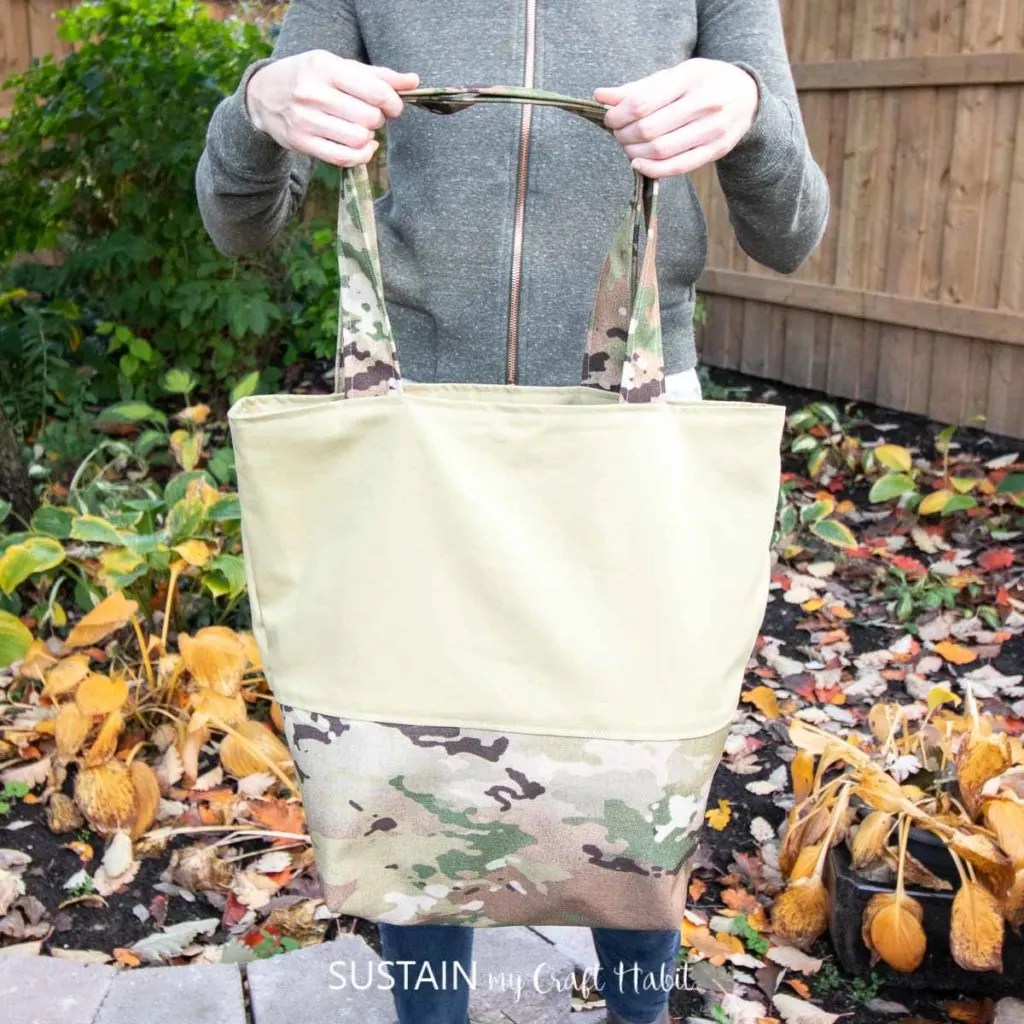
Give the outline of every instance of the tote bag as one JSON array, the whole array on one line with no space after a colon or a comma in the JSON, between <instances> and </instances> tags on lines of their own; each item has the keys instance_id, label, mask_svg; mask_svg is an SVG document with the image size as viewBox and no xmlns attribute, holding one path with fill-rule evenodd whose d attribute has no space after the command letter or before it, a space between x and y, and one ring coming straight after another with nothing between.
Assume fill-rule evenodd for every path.
<instances>
[{"instance_id":1,"label":"tote bag","mask_svg":"<svg viewBox=\"0 0 1024 1024\"><path fill-rule=\"evenodd\" d=\"M365 167L342 172L337 238L341 277L336 394L247 396L230 408L253 627L272 690L281 707L326 901L331 910L383 922L469 925L557 924L652 929L678 928L709 789L765 608L780 466L781 405L665 399L656 272L657 184L636 175L636 190L600 274L578 387L531 387L403 382L385 304L371 196ZM403 98L440 113L482 102L527 102L560 106L603 125L602 104L509 87L416 90Z\"/></svg>"}]
</instances>

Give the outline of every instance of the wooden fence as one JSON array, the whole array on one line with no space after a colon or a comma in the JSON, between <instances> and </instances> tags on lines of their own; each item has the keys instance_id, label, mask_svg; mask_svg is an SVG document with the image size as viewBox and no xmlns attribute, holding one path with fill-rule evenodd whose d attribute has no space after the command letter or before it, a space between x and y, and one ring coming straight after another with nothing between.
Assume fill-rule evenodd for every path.
<instances>
[{"instance_id":1,"label":"wooden fence","mask_svg":"<svg viewBox=\"0 0 1024 1024\"><path fill-rule=\"evenodd\" d=\"M695 179L709 220L709 266L700 286L708 301L708 320L700 335L701 358L705 363L927 415L944 422L985 423L988 429L1024 438L1024 0L782 0L787 40L812 149L829 177L833 214L825 240L804 269L791 277L775 274L747 259L735 242L714 173L703 172Z\"/></svg>"}]
</instances>

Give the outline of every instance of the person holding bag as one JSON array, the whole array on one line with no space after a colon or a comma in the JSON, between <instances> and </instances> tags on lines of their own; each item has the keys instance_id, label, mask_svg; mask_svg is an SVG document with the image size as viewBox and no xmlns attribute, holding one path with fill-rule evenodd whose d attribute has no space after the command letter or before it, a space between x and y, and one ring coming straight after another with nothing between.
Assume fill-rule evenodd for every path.
<instances>
[{"instance_id":1,"label":"person holding bag","mask_svg":"<svg viewBox=\"0 0 1024 1024\"><path fill-rule=\"evenodd\" d=\"M692 312L707 245L702 213L687 174L714 161L740 245L753 259L784 274L797 270L822 238L830 205L827 185L807 146L775 0L395 0L292 0L271 56L253 62L213 114L195 179L199 209L215 246L228 256L265 248L303 203L315 158L342 167L338 244L341 281L335 396L253 396L231 409L254 629L286 723L328 906L378 921L385 959L427 967L436 980L471 962L473 926L557 923L592 927L612 1024L668 1022L666 975L674 976L688 865L768 590L768 547L777 491L781 407L699 401ZM467 986L414 985L415 967L393 989L400 1024L466 1024ZM387 120L390 189L373 203L365 170ZM330 659L312 654L335 639ZM627 190L623 150L635 174Z\"/></svg>"}]
</instances>

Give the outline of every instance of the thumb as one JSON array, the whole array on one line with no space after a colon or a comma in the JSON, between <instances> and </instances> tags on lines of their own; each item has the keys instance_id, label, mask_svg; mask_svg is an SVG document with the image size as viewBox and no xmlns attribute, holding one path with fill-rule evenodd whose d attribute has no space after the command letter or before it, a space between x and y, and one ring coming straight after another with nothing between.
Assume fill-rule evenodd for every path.
<instances>
[{"instance_id":1,"label":"thumb","mask_svg":"<svg viewBox=\"0 0 1024 1024\"><path fill-rule=\"evenodd\" d=\"M419 75L414 72L399 72L387 67L379 66L371 66L371 70L379 77L397 91L417 88L419 82Z\"/></svg>"}]
</instances>

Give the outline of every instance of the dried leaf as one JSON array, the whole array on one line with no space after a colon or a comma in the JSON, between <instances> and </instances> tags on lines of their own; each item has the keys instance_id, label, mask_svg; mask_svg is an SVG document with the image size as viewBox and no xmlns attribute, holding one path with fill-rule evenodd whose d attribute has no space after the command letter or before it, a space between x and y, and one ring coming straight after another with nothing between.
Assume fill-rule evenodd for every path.
<instances>
[{"instance_id":1,"label":"dried leaf","mask_svg":"<svg viewBox=\"0 0 1024 1024\"><path fill-rule=\"evenodd\" d=\"M1024 869L1018 870L1003 902L1003 910L1005 918L1012 927L1019 929L1024 923Z\"/></svg>"},{"instance_id":2,"label":"dried leaf","mask_svg":"<svg viewBox=\"0 0 1024 1024\"><path fill-rule=\"evenodd\" d=\"M134 797L135 816L131 829L131 838L136 839L152 826L160 803L160 787L155 773L149 765L140 761L133 761L129 767Z\"/></svg>"},{"instance_id":3,"label":"dried leaf","mask_svg":"<svg viewBox=\"0 0 1024 1024\"><path fill-rule=\"evenodd\" d=\"M713 935L706 925L697 925L684 917L681 928L681 942L683 946L694 949L702 955L719 964L732 955L743 955L745 951L742 941L736 936L721 931Z\"/></svg>"},{"instance_id":4,"label":"dried leaf","mask_svg":"<svg viewBox=\"0 0 1024 1024\"><path fill-rule=\"evenodd\" d=\"M869 930L872 949L893 969L902 973L910 973L917 969L923 961L926 951L927 940L921 924L923 909L917 899L898 893L886 894L880 896L892 896L891 900L879 901L871 915ZM877 896L869 902L875 903Z\"/></svg>"},{"instance_id":5,"label":"dried leaf","mask_svg":"<svg viewBox=\"0 0 1024 1024\"><path fill-rule=\"evenodd\" d=\"M790 763L790 770L793 794L798 801L808 796L812 790L815 771L815 762L814 755L806 750L798 750Z\"/></svg>"},{"instance_id":6,"label":"dried leaf","mask_svg":"<svg viewBox=\"0 0 1024 1024\"><path fill-rule=\"evenodd\" d=\"M959 665L969 664L977 659L977 652L951 641L943 641L934 645L933 649L948 662Z\"/></svg>"},{"instance_id":7,"label":"dried leaf","mask_svg":"<svg viewBox=\"0 0 1024 1024\"><path fill-rule=\"evenodd\" d=\"M75 799L79 808L96 831L104 835L129 827L135 815L134 793L129 769L121 762L112 760L98 766L83 768L78 772L75 782Z\"/></svg>"},{"instance_id":8,"label":"dried leaf","mask_svg":"<svg viewBox=\"0 0 1024 1024\"><path fill-rule=\"evenodd\" d=\"M107 714L122 707L128 697L129 688L125 679L121 677L109 678L103 674L94 673L86 677L79 685L75 694L75 701L82 714L88 716Z\"/></svg>"},{"instance_id":9,"label":"dried leaf","mask_svg":"<svg viewBox=\"0 0 1024 1024\"><path fill-rule=\"evenodd\" d=\"M267 771L267 759L285 770L292 769L292 760L287 748L264 724L247 720L238 727L238 736L228 734L221 742L220 753L221 764L226 772L238 778ZM262 757L257 756L254 751L258 752Z\"/></svg>"},{"instance_id":10,"label":"dried leaf","mask_svg":"<svg viewBox=\"0 0 1024 1024\"><path fill-rule=\"evenodd\" d=\"M775 719L779 717L779 710L775 691L766 685L762 685L743 693L742 700L752 704L769 719Z\"/></svg>"},{"instance_id":11,"label":"dried leaf","mask_svg":"<svg viewBox=\"0 0 1024 1024\"><path fill-rule=\"evenodd\" d=\"M795 970L807 975L815 975L823 965L823 960L809 956L794 946L774 946L767 952L767 959L791 970Z\"/></svg>"},{"instance_id":12,"label":"dried leaf","mask_svg":"<svg viewBox=\"0 0 1024 1024\"><path fill-rule=\"evenodd\" d=\"M72 630L66 641L68 647L86 647L94 645L125 625L138 610L137 602L128 599L119 591L110 595L81 619Z\"/></svg>"},{"instance_id":13,"label":"dried leaf","mask_svg":"<svg viewBox=\"0 0 1024 1024\"><path fill-rule=\"evenodd\" d=\"M982 788L987 781L999 775L1012 765L1012 754L1008 738L1004 732L990 736L965 736L958 749L956 759L957 779L963 800L972 816L976 816L980 810Z\"/></svg>"},{"instance_id":14,"label":"dried leaf","mask_svg":"<svg viewBox=\"0 0 1024 1024\"><path fill-rule=\"evenodd\" d=\"M833 1024L843 1015L830 1013L794 996L778 993L773 996L774 1005L787 1024Z\"/></svg>"},{"instance_id":15,"label":"dried leaf","mask_svg":"<svg viewBox=\"0 0 1024 1024\"><path fill-rule=\"evenodd\" d=\"M882 811L873 811L858 825L851 841L852 866L857 869L863 869L881 860L894 819L892 814Z\"/></svg>"},{"instance_id":16,"label":"dried leaf","mask_svg":"<svg viewBox=\"0 0 1024 1024\"><path fill-rule=\"evenodd\" d=\"M954 959L964 970L1002 972L1002 950L1004 935L1004 922L997 900L986 888L969 880L962 884L953 902L951 921L950 946Z\"/></svg>"},{"instance_id":17,"label":"dried leaf","mask_svg":"<svg viewBox=\"0 0 1024 1024\"><path fill-rule=\"evenodd\" d=\"M85 766L94 767L111 759L117 751L118 741L124 726L124 719L120 712L115 709L106 718L85 760Z\"/></svg>"},{"instance_id":18,"label":"dried leaf","mask_svg":"<svg viewBox=\"0 0 1024 1024\"><path fill-rule=\"evenodd\" d=\"M232 868L223 862L219 855L224 849L200 844L194 845L172 851L168 869L173 882L193 892L212 891L223 891L230 885L232 878Z\"/></svg>"},{"instance_id":19,"label":"dried leaf","mask_svg":"<svg viewBox=\"0 0 1024 1024\"><path fill-rule=\"evenodd\" d=\"M731 818L731 807L729 801L725 799L719 799L717 808L706 811L705 816L710 826L717 831L722 831L728 824Z\"/></svg>"},{"instance_id":20,"label":"dried leaf","mask_svg":"<svg viewBox=\"0 0 1024 1024\"><path fill-rule=\"evenodd\" d=\"M1007 855L1016 870L1024 869L1024 805L1009 799L986 800L982 806L982 813L986 826L996 834L1001 848Z\"/></svg>"},{"instance_id":21,"label":"dried leaf","mask_svg":"<svg viewBox=\"0 0 1024 1024\"><path fill-rule=\"evenodd\" d=\"M55 666L46 673L46 680L43 690L43 694L53 700L73 691L78 685L89 673L89 659L87 655L81 654L75 654L63 659Z\"/></svg>"},{"instance_id":22,"label":"dried leaf","mask_svg":"<svg viewBox=\"0 0 1024 1024\"><path fill-rule=\"evenodd\" d=\"M82 825L84 820L78 810L73 799L63 793L57 792L51 795L47 807L47 817L50 830L56 834L78 830Z\"/></svg>"},{"instance_id":23,"label":"dried leaf","mask_svg":"<svg viewBox=\"0 0 1024 1024\"><path fill-rule=\"evenodd\" d=\"M58 757L69 760L77 755L92 726L92 717L82 713L77 704L69 703L62 707L56 718L54 735Z\"/></svg>"},{"instance_id":24,"label":"dried leaf","mask_svg":"<svg viewBox=\"0 0 1024 1024\"><path fill-rule=\"evenodd\" d=\"M812 876L792 882L776 900L772 910L772 924L775 935L786 942L801 948L808 948L827 929L829 912L829 898L826 888L819 877Z\"/></svg>"},{"instance_id":25,"label":"dried leaf","mask_svg":"<svg viewBox=\"0 0 1024 1024\"><path fill-rule=\"evenodd\" d=\"M129 949L148 963L157 963L177 956L201 934L208 934L214 931L220 923L220 918L209 918L197 921L188 921L169 926L162 931L147 937L133 944Z\"/></svg>"},{"instance_id":26,"label":"dried leaf","mask_svg":"<svg viewBox=\"0 0 1024 1024\"><path fill-rule=\"evenodd\" d=\"M802 848L799 853L788 876L791 883L803 878L809 878L815 873L821 850L821 842Z\"/></svg>"},{"instance_id":27,"label":"dried leaf","mask_svg":"<svg viewBox=\"0 0 1024 1024\"><path fill-rule=\"evenodd\" d=\"M179 635L179 648L187 670L195 682L225 696L235 696L238 692L248 660L246 649L236 633L223 627L208 627L198 631L194 637L184 634Z\"/></svg>"}]
</instances>

